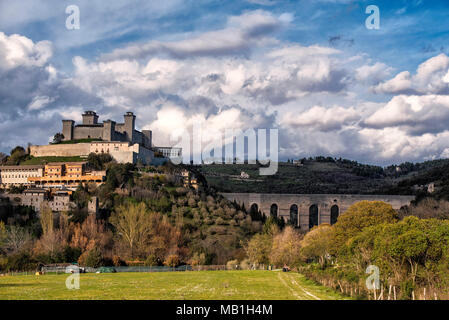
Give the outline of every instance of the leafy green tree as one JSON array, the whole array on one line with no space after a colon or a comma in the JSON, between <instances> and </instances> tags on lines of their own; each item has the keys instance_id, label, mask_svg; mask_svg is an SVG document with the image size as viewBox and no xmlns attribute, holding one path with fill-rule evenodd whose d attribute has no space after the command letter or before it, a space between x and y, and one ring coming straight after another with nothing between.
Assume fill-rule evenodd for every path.
<instances>
[{"instance_id":1,"label":"leafy green tree","mask_svg":"<svg viewBox=\"0 0 449 320\"><path fill-rule=\"evenodd\" d=\"M384 202L378 201L361 201L350 206L343 216L341 216L333 228L332 246L330 248L331 254L342 253L347 249L348 240L361 232L364 228L385 223L393 223L398 220L396 212L392 207L392 206Z\"/></svg>"},{"instance_id":2,"label":"leafy green tree","mask_svg":"<svg viewBox=\"0 0 449 320\"><path fill-rule=\"evenodd\" d=\"M0 164L4 164L7 160L7 155L5 153L1 152L0 153Z\"/></svg>"},{"instance_id":3,"label":"leafy green tree","mask_svg":"<svg viewBox=\"0 0 449 320\"><path fill-rule=\"evenodd\" d=\"M54 220L53 213L48 203L44 201L41 205L40 212L40 221L42 229L42 231L44 235L52 233L54 229Z\"/></svg>"},{"instance_id":4,"label":"leafy green tree","mask_svg":"<svg viewBox=\"0 0 449 320\"><path fill-rule=\"evenodd\" d=\"M264 234L257 234L253 237L251 239L248 243L245 249L247 255L251 263L258 264L269 264L270 260L270 256L272 245L273 239L272 235L266 233Z\"/></svg>"},{"instance_id":5,"label":"leafy green tree","mask_svg":"<svg viewBox=\"0 0 449 320\"><path fill-rule=\"evenodd\" d=\"M106 153L97 154L95 153L90 153L88 156L87 160L90 165L96 170L104 170L106 164L112 162L113 160L112 156L110 154Z\"/></svg>"},{"instance_id":6,"label":"leafy green tree","mask_svg":"<svg viewBox=\"0 0 449 320\"><path fill-rule=\"evenodd\" d=\"M53 138L52 144L53 142L53 144L57 144L62 143L60 142L64 139L64 135L61 133L56 133Z\"/></svg>"},{"instance_id":7,"label":"leafy green tree","mask_svg":"<svg viewBox=\"0 0 449 320\"><path fill-rule=\"evenodd\" d=\"M11 150L10 156L8 158L6 162L6 164L11 165L16 165L20 164L21 161L25 160L28 156L27 152L25 150L22 146L16 146L15 148Z\"/></svg>"},{"instance_id":8,"label":"leafy green tree","mask_svg":"<svg viewBox=\"0 0 449 320\"><path fill-rule=\"evenodd\" d=\"M88 267L97 268L103 265L103 258L101 252L98 248L94 248L84 253L79 259L79 264Z\"/></svg>"},{"instance_id":9,"label":"leafy green tree","mask_svg":"<svg viewBox=\"0 0 449 320\"><path fill-rule=\"evenodd\" d=\"M329 254L329 247L332 240L332 227L328 224L322 224L317 227L313 228L310 232L306 234L301 242L301 247L300 252L303 259L307 261L318 261L321 267L324 268Z\"/></svg>"}]
</instances>

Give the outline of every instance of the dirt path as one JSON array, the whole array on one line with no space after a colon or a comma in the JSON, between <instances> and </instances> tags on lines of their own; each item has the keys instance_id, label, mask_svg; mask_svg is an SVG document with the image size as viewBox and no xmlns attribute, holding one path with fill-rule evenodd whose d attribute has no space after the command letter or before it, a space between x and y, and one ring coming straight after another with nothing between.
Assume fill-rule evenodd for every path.
<instances>
[{"instance_id":1,"label":"dirt path","mask_svg":"<svg viewBox=\"0 0 449 320\"><path fill-rule=\"evenodd\" d=\"M277 276L279 280L291 293L293 297L297 300L324 300L341 299L324 287L306 282L305 277L297 273L292 272L290 273L278 272Z\"/></svg>"}]
</instances>

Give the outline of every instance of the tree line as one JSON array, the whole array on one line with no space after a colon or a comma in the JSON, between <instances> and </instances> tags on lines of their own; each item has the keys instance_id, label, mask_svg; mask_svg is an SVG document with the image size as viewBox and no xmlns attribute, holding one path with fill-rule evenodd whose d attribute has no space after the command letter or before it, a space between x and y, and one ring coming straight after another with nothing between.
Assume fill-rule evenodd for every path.
<instances>
[{"instance_id":1,"label":"tree line","mask_svg":"<svg viewBox=\"0 0 449 320\"><path fill-rule=\"evenodd\" d=\"M264 233L256 235L248 242L246 249L251 262L255 264L272 264L279 267L288 266L294 268L317 282L357 298L396 299L447 299L449 282L449 221L445 219L428 218L424 219L413 216L400 216L390 205L382 202L363 201L351 206L335 225L322 224L304 235L290 227L280 230L272 227L264 229ZM366 272L368 267L379 269L379 284L377 291L367 286L366 279L370 276Z\"/></svg>"}]
</instances>

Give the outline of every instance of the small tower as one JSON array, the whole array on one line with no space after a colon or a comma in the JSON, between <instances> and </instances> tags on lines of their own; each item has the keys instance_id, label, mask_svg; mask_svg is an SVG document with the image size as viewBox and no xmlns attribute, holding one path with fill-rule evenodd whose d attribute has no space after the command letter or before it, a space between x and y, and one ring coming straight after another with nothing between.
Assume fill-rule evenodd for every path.
<instances>
[{"instance_id":1,"label":"small tower","mask_svg":"<svg viewBox=\"0 0 449 320\"><path fill-rule=\"evenodd\" d=\"M144 143L143 143L145 147L150 148L152 147L152 131L150 130L142 130L142 132L144 136Z\"/></svg>"},{"instance_id":2,"label":"small tower","mask_svg":"<svg viewBox=\"0 0 449 320\"><path fill-rule=\"evenodd\" d=\"M73 139L74 123L74 121L72 120L62 120L63 124L63 131L62 133L64 137L62 140L65 141L69 141Z\"/></svg>"},{"instance_id":3,"label":"small tower","mask_svg":"<svg viewBox=\"0 0 449 320\"><path fill-rule=\"evenodd\" d=\"M134 112L126 112L124 116L124 132L126 136L126 140L132 143L134 143L134 138L135 122L136 116L132 113Z\"/></svg>"},{"instance_id":4,"label":"small tower","mask_svg":"<svg viewBox=\"0 0 449 320\"><path fill-rule=\"evenodd\" d=\"M103 122L103 130L102 139L105 141L115 141L115 127L116 123L114 121L110 120L107 120Z\"/></svg>"},{"instance_id":5,"label":"small tower","mask_svg":"<svg viewBox=\"0 0 449 320\"><path fill-rule=\"evenodd\" d=\"M93 111L84 111L86 112L82 115L83 121L83 125L89 125L98 124L98 115Z\"/></svg>"}]
</instances>

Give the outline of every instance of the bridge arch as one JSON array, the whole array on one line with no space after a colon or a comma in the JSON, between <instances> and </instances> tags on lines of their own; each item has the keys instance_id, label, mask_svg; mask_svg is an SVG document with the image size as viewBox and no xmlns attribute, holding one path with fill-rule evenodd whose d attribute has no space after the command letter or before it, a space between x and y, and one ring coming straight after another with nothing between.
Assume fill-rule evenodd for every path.
<instances>
[{"instance_id":1,"label":"bridge arch","mask_svg":"<svg viewBox=\"0 0 449 320\"><path fill-rule=\"evenodd\" d=\"M270 208L270 216L275 217L275 218L278 217L278 205L275 203L273 203Z\"/></svg>"},{"instance_id":2,"label":"bridge arch","mask_svg":"<svg viewBox=\"0 0 449 320\"><path fill-rule=\"evenodd\" d=\"M313 228L314 227L319 225L319 212L318 205L314 204L312 204L309 208L309 230Z\"/></svg>"},{"instance_id":3,"label":"bridge arch","mask_svg":"<svg viewBox=\"0 0 449 320\"><path fill-rule=\"evenodd\" d=\"M250 207L249 213L255 214L259 212L259 205L257 203L253 203Z\"/></svg>"},{"instance_id":4,"label":"bridge arch","mask_svg":"<svg viewBox=\"0 0 449 320\"><path fill-rule=\"evenodd\" d=\"M331 224L332 225L336 223L338 219L340 212L338 205L333 205L331 208L330 222Z\"/></svg>"},{"instance_id":5,"label":"bridge arch","mask_svg":"<svg viewBox=\"0 0 449 320\"><path fill-rule=\"evenodd\" d=\"M294 204L293 203L290 207L290 220L291 224L295 226L295 227L299 227L298 220L299 213L298 209L298 205Z\"/></svg>"}]
</instances>

